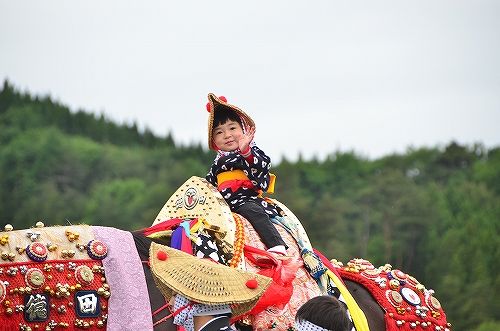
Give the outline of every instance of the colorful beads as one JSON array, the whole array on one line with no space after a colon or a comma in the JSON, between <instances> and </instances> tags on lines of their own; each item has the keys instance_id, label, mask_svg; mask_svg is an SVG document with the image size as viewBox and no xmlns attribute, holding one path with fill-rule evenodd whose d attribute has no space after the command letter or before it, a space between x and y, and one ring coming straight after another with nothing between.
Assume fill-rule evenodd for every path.
<instances>
[{"instance_id":1,"label":"colorful beads","mask_svg":"<svg viewBox=\"0 0 500 331\"><path fill-rule=\"evenodd\" d=\"M42 287L45 281L45 277L43 273L40 269L36 268L31 268L26 272L25 277L25 281L28 286L33 289L38 289Z\"/></svg>"},{"instance_id":2,"label":"colorful beads","mask_svg":"<svg viewBox=\"0 0 500 331\"><path fill-rule=\"evenodd\" d=\"M27 246L26 251L28 257L34 261L38 262L42 262L46 260L47 258L48 251L44 244L43 244L39 242L35 242Z\"/></svg>"},{"instance_id":3,"label":"colorful beads","mask_svg":"<svg viewBox=\"0 0 500 331\"><path fill-rule=\"evenodd\" d=\"M6 234L5 234L1 236L0 239L0 244L2 245L6 245L9 241L9 236Z\"/></svg>"},{"instance_id":4,"label":"colorful beads","mask_svg":"<svg viewBox=\"0 0 500 331\"><path fill-rule=\"evenodd\" d=\"M91 268L85 265L79 265L75 270L75 277L78 282L79 283L84 286L89 285L93 282L94 278L94 275Z\"/></svg>"},{"instance_id":5,"label":"colorful beads","mask_svg":"<svg viewBox=\"0 0 500 331\"><path fill-rule=\"evenodd\" d=\"M241 219L237 214L233 213L233 215L236 225L235 238L233 256L229 265L232 268L237 268L238 266L241 262L243 253L244 245L244 232L243 223Z\"/></svg>"},{"instance_id":6,"label":"colorful beads","mask_svg":"<svg viewBox=\"0 0 500 331\"><path fill-rule=\"evenodd\" d=\"M90 257L95 260L100 260L104 259L107 255L107 247L101 241L95 240L91 240L87 245L87 252Z\"/></svg>"}]
</instances>

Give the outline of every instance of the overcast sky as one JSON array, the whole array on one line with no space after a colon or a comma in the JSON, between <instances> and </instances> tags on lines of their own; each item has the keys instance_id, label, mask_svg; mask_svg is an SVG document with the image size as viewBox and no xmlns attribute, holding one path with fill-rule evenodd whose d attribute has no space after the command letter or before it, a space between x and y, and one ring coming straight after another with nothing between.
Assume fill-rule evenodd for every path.
<instances>
[{"instance_id":1,"label":"overcast sky","mask_svg":"<svg viewBox=\"0 0 500 331\"><path fill-rule=\"evenodd\" d=\"M136 122L141 128L147 127L160 136L172 133L176 142L185 144L201 142L206 145L206 97L209 92L226 96L229 102L245 110L257 123L256 143L277 161L283 156L295 161L300 152L306 158L353 150L359 155L373 159L394 153L404 153L408 147L427 147L444 146L454 140L462 144L484 143L488 148L500 146L500 1L399 1L104 1L87 1L2 1L0 5L0 79L7 79L19 90L41 95L48 95L75 111L81 109L106 116L119 124Z\"/></svg>"}]
</instances>

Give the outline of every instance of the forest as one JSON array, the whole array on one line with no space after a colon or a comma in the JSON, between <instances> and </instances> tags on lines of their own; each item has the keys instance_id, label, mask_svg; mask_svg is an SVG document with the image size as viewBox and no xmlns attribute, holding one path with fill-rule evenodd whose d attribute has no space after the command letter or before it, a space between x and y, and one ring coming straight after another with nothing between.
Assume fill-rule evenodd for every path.
<instances>
[{"instance_id":1,"label":"forest","mask_svg":"<svg viewBox=\"0 0 500 331\"><path fill-rule=\"evenodd\" d=\"M352 258L368 259L377 267L387 263L413 276L429 288L434 289L455 331L500 330L500 146L488 149L480 142L463 146L451 140L445 147L408 148L404 154L392 154L371 161L352 152L333 152L324 160L273 160L273 172L277 175L276 192L272 197L284 203L302 222L314 247L330 259L334 258L346 264ZM171 135L160 138L147 129L142 131L135 125L116 124L102 115L95 115L83 110L73 111L45 96L37 96L19 92L10 82L5 81L0 92L0 227L10 223L17 229L30 228L40 220L47 226L85 223L133 230L149 227L165 202L181 184L194 175L204 178L215 155L200 143L187 146L177 144Z\"/></svg>"}]
</instances>

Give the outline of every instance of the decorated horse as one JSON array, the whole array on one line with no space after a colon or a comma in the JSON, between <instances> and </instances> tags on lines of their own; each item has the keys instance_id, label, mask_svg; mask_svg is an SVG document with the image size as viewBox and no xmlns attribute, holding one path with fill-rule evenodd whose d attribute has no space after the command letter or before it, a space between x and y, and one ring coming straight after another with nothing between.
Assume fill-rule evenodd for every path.
<instances>
[{"instance_id":1,"label":"decorated horse","mask_svg":"<svg viewBox=\"0 0 500 331\"><path fill-rule=\"evenodd\" d=\"M0 330L136 330L173 331L172 313L163 295L156 286L152 276L149 249L153 241L196 255L195 244L204 239L213 250L213 258L232 268L238 268L270 277L273 281L267 292L249 313L232 318L235 325L242 330L263 330L290 331L294 329L294 317L299 307L312 297L323 295L334 295L345 303L354 327L357 331L399 330L403 331L420 330L451 331L451 327L439 302L434 295L434 291L427 289L414 278L388 265L376 268L366 260L353 259L345 265L335 260L330 261L313 248L305 231L297 217L284 205L275 199L267 199L282 211L282 216L273 218L273 222L288 246L289 259L281 260L268 253L250 223L238 214L232 213L217 189L201 178L192 176L167 201L149 228L129 232L109 227L80 225L45 227L39 222L33 229L15 230L8 224L0 235Z\"/></svg>"}]
</instances>

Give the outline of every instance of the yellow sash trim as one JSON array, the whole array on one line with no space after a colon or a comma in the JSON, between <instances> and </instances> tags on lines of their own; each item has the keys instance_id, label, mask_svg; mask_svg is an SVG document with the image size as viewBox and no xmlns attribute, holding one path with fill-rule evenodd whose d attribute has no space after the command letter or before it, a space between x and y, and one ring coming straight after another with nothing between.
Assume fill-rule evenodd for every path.
<instances>
[{"instance_id":1,"label":"yellow sash trim","mask_svg":"<svg viewBox=\"0 0 500 331\"><path fill-rule=\"evenodd\" d=\"M249 179L242 170L238 169L235 170L223 172L217 175L218 186L219 185L224 182L230 180L240 179L241 180L249 180Z\"/></svg>"},{"instance_id":2,"label":"yellow sash trim","mask_svg":"<svg viewBox=\"0 0 500 331\"><path fill-rule=\"evenodd\" d=\"M235 179L244 180L249 180L249 179L242 170L238 169L235 170L227 171L221 173L217 175L217 181L219 186L224 182L228 181L229 180L237 180ZM274 193L275 183L276 177L274 174L270 174L270 182L268 190L265 192L270 194Z\"/></svg>"},{"instance_id":3,"label":"yellow sash trim","mask_svg":"<svg viewBox=\"0 0 500 331\"><path fill-rule=\"evenodd\" d=\"M271 173L270 176L270 181L268 191L267 189L266 193L272 194L274 193L276 177L275 175Z\"/></svg>"},{"instance_id":4,"label":"yellow sash trim","mask_svg":"<svg viewBox=\"0 0 500 331\"><path fill-rule=\"evenodd\" d=\"M350 314L354 323L355 327L357 331L369 331L368 323L365 315L363 311L359 307L355 300L345 286L331 270L327 270L326 273L337 286L341 293L347 305Z\"/></svg>"}]
</instances>

